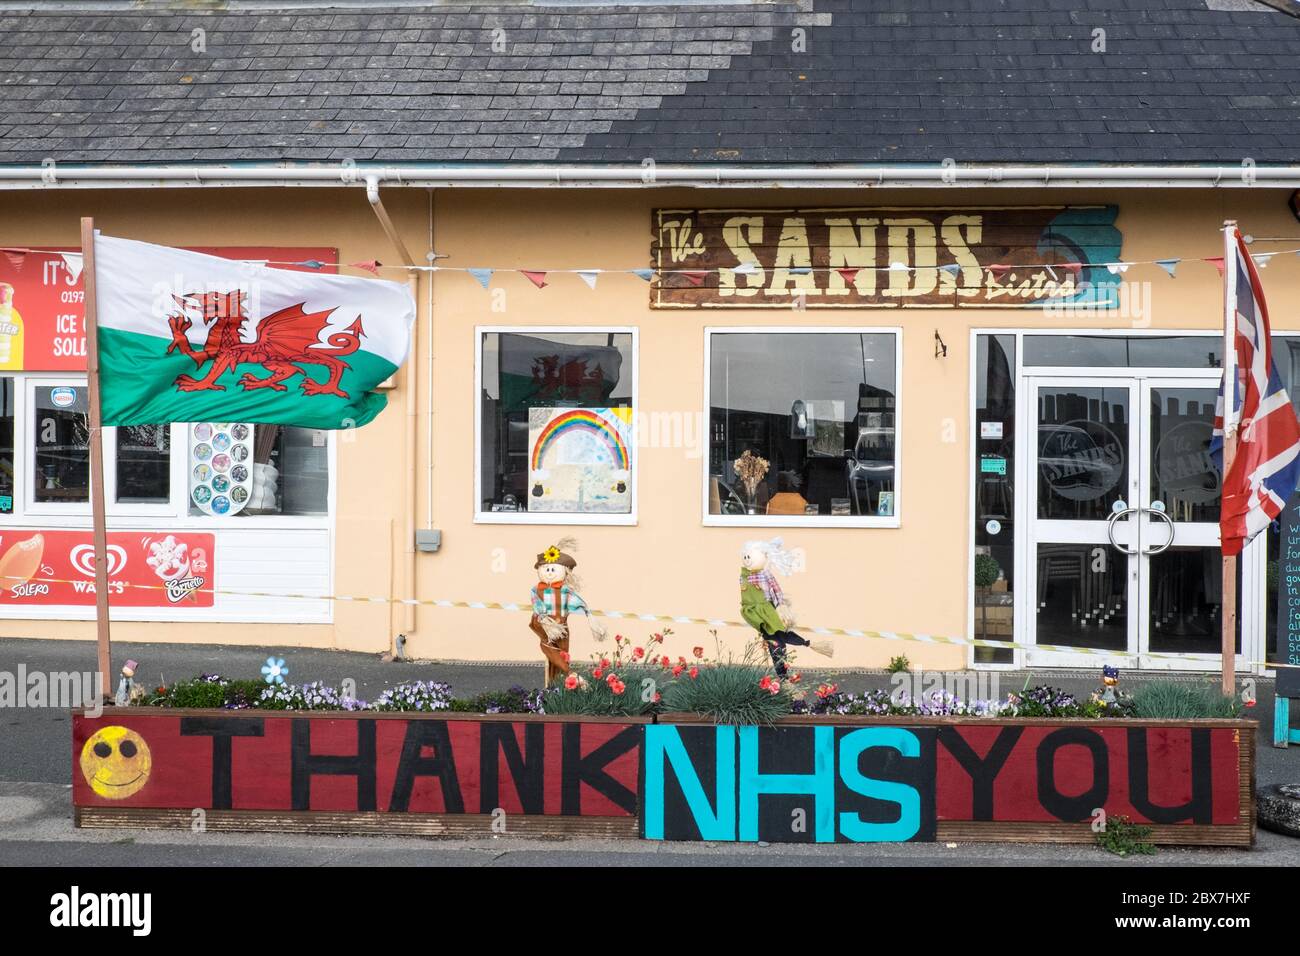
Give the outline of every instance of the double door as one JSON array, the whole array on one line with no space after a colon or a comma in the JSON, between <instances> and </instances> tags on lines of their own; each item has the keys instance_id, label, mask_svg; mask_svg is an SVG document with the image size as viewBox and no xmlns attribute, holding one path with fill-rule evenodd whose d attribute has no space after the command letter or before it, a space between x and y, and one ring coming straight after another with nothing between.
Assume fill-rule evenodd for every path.
<instances>
[{"instance_id":1,"label":"double door","mask_svg":"<svg viewBox=\"0 0 1300 956\"><path fill-rule=\"evenodd\" d=\"M1042 377L1027 379L1025 421L1034 433L1020 436L1025 449L1020 524L1028 533L1021 538L1021 622L1028 636L1027 666L1098 666L1102 663L1157 669L1212 669L1219 668L1223 601L1219 542L1220 472L1210 452L1218 383L1218 374L1190 376L1157 375Z\"/></svg>"}]
</instances>

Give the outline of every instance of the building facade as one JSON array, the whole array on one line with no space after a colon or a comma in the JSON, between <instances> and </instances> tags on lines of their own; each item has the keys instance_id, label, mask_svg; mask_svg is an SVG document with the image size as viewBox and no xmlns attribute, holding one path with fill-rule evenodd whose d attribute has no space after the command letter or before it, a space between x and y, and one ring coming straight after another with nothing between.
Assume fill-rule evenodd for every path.
<instances>
[{"instance_id":1,"label":"building facade","mask_svg":"<svg viewBox=\"0 0 1300 956\"><path fill-rule=\"evenodd\" d=\"M1087 172L1106 142L1048 155L970 139L959 160L1020 164L1009 177L938 163L944 144L887 166L881 143L827 161L873 164L854 177L805 155L744 147L740 158L769 164L728 181L690 170L685 119L666 104L705 95L733 69L778 69L768 38L783 16L816 32L858 6L812 11L752 10L744 43L651 109L667 137L660 170L638 162L635 123L536 155L475 155L470 132L459 160L483 163L477 182L420 147L376 145L354 163L338 153L228 147L262 171L245 181L197 140L123 142L113 157L69 149L43 180L40 157L71 141L56 120L28 122L45 140L8 151L0 216L0 284L9 314L8 359L0 347L0 636L86 638L93 635L82 286L59 251L77 249L79 217L92 216L103 233L278 265L365 274L354 262L412 284L419 310L410 359L386 389L389 407L366 428L328 433L239 423L169 424L105 432L115 637L389 652L401 636L408 656L439 659L528 660L537 656L526 613L479 605L527 602L536 555L565 536L577 538L582 593L593 609L691 620L605 622L634 640L669 625L679 646L744 647L736 581L743 542L780 535L800 565L783 583L803 627L837 632L835 666L883 666L897 654L924 668L1051 666L1217 669L1221 613L1217 469L1207 453L1222 359L1222 224L1233 219L1251 236L1277 334L1279 371L1300 390L1300 229L1280 140L1232 180L1214 183L1242 165L1224 125L1200 155L1129 156L1129 174ZM1242 561L1238 669L1258 673L1273 650L1278 529L1250 545ZM215 594L175 595L154 578L179 545L202 557ZM1197 16L1250 32L1268 26L1300 50L1296 21L1284 13L1217 14L1189 1ZM227 476L246 459L245 500L213 513L213 457L224 453ZM157 36L215 24L199 14L151 25ZM585 160L608 164L609 176L547 173ZM104 32L144 29L134 14L101 19ZM721 29L714 22L652 28L687 33ZM209 170L188 183L175 170L187 162ZM972 648L971 639L1015 642L1015 649ZM392 172L425 163L425 181ZM30 13L19 26L34 31L48 15ZM599 648L579 639L572 652L582 659ZM651 30L634 18L610 31ZM446 36L443 21L413 31Z\"/></svg>"}]
</instances>

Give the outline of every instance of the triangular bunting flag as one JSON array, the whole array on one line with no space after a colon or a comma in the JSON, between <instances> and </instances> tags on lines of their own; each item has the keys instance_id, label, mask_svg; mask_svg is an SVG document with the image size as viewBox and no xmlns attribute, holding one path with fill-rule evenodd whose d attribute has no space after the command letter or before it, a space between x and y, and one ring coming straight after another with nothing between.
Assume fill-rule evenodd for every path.
<instances>
[{"instance_id":1,"label":"triangular bunting flag","mask_svg":"<svg viewBox=\"0 0 1300 956\"><path fill-rule=\"evenodd\" d=\"M68 270L73 283L78 282L83 270L83 257L81 253L69 253L65 252L60 254L64 264Z\"/></svg>"},{"instance_id":2,"label":"triangular bunting flag","mask_svg":"<svg viewBox=\"0 0 1300 956\"><path fill-rule=\"evenodd\" d=\"M909 271L909 266L900 261L893 261L888 268L889 272Z\"/></svg>"},{"instance_id":3,"label":"triangular bunting flag","mask_svg":"<svg viewBox=\"0 0 1300 956\"><path fill-rule=\"evenodd\" d=\"M684 276L690 284L697 287L702 285L704 280L708 273L706 270L681 270L680 274Z\"/></svg>"},{"instance_id":4,"label":"triangular bunting flag","mask_svg":"<svg viewBox=\"0 0 1300 956\"><path fill-rule=\"evenodd\" d=\"M756 273L758 270L758 264L752 261L749 261L738 264L732 271L738 275L747 275Z\"/></svg>"},{"instance_id":5,"label":"triangular bunting flag","mask_svg":"<svg viewBox=\"0 0 1300 956\"><path fill-rule=\"evenodd\" d=\"M652 269L644 268L640 269L636 269L632 270L632 273L647 282L652 280L654 273Z\"/></svg>"},{"instance_id":6,"label":"triangular bunting flag","mask_svg":"<svg viewBox=\"0 0 1300 956\"><path fill-rule=\"evenodd\" d=\"M528 278L537 288L541 289L547 287L546 277L547 273L545 271L527 270L520 270L521 274Z\"/></svg>"},{"instance_id":7,"label":"triangular bunting flag","mask_svg":"<svg viewBox=\"0 0 1300 956\"><path fill-rule=\"evenodd\" d=\"M1167 272L1170 277L1175 277L1177 267L1181 260L1177 258L1163 259L1157 260L1154 262Z\"/></svg>"},{"instance_id":8,"label":"triangular bunting flag","mask_svg":"<svg viewBox=\"0 0 1300 956\"><path fill-rule=\"evenodd\" d=\"M318 260L310 259L312 260L305 260L295 264L301 267L316 270L323 268L324 263Z\"/></svg>"},{"instance_id":9,"label":"triangular bunting flag","mask_svg":"<svg viewBox=\"0 0 1300 956\"><path fill-rule=\"evenodd\" d=\"M794 275L806 275L811 273L812 271L811 267L803 266L794 266L789 268L789 274Z\"/></svg>"},{"instance_id":10,"label":"triangular bunting flag","mask_svg":"<svg viewBox=\"0 0 1300 956\"><path fill-rule=\"evenodd\" d=\"M383 265L377 260L368 260L349 264L350 267L369 272L377 276L379 275L378 269Z\"/></svg>"},{"instance_id":11,"label":"triangular bunting flag","mask_svg":"<svg viewBox=\"0 0 1300 956\"><path fill-rule=\"evenodd\" d=\"M1083 267L1083 264L1079 262L1068 262L1064 263L1057 263L1063 268L1070 272L1077 278Z\"/></svg>"},{"instance_id":12,"label":"triangular bunting flag","mask_svg":"<svg viewBox=\"0 0 1300 956\"><path fill-rule=\"evenodd\" d=\"M595 289L600 270L578 270L576 274L587 284L590 289Z\"/></svg>"},{"instance_id":13,"label":"triangular bunting flag","mask_svg":"<svg viewBox=\"0 0 1300 956\"><path fill-rule=\"evenodd\" d=\"M27 254L27 250L21 249L11 249L7 248L3 250L6 257L13 267L15 272L21 271Z\"/></svg>"},{"instance_id":14,"label":"triangular bunting flag","mask_svg":"<svg viewBox=\"0 0 1300 956\"><path fill-rule=\"evenodd\" d=\"M1277 253L1263 253L1252 255L1252 258L1257 266L1262 269L1267 267L1271 258Z\"/></svg>"},{"instance_id":15,"label":"triangular bunting flag","mask_svg":"<svg viewBox=\"0 0 1300 956\"><path fill-rule=\"evenodd\" d=\"M489 268L469 268L467 272L476 279L484 289L488 289L490 280L493 274L494 270Z\"/></svg>"},{"instance_id":16,"label":"triangular bunting flag","mask_svg":"<svg viewBox=\"0 0 1300 956\"><path fill-rule=\"evenodd\" d=\"M1112 275L1116 275L1126 273L1131 263L1121 262L1116 262L1114 263L1109 263L1105 266Z\"/></svg>"},{"instance_id":17,"label":"triangular bunting flag","mask_svg":"<svg viewBox=\"0 0 1300 956\"><path fill-rule=\"evenodd\" d=\"M951 276L956 276L960 271L960 266L955 263L950 263L939 267L939 271L943 272Z\"/></svg>"},{"instance_id":18,"label":"triangular bunting flag","mask_svg":"<svg viewBox=\"0 0 1300 956\"><path fill-rule=\"evenodd\" d=\"M1209 257L1203 260L1214 265L1220 276L1223 276L1225 272L1225 266L1224 257L1220 256L1218 257Z\"/></svg>"},{"instance_id":19,"label":"triangular bunting flag","mask_svg":"<svg viewBox=\"0 0 1300 956\"><path fill-rule=\"evenodd\" d=\"M860 270L859 268L850 267L836 268L837 273L842 277L846 284L852 285L855 282L856 276Z\"/></svg>"},{"instance_id":20,"label":"triangular bunting flag","mask_svg":"<svg viewBox=\"0 0 1300 956\"><path fill-rule=\"evenodd\" d=\"M1002 275L1009 271L1012 267L1007 264L996 263L988 266L988 271L996 275Z\"/></svg>"}]
</instances>

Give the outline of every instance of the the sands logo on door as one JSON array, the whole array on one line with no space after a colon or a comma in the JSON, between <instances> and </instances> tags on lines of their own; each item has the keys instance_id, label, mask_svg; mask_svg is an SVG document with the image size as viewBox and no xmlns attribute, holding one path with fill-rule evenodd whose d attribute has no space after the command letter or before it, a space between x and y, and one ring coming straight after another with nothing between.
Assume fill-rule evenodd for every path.
<instances>
[{"instance_id":1,"label":"the sands logo on door","mask_svg":"<svg viewBox=\"0 0 1300 956\"><path fill-rule=\"evenodd\" d=\"M72 548L69 553L69 561L76 570L91 578L95 577L95 550L93 544L81 544ZM107 549L108 577L121 573L125 567L128 559L125 549L117 545L109 545Z\"/></svg>"}]
</instances>

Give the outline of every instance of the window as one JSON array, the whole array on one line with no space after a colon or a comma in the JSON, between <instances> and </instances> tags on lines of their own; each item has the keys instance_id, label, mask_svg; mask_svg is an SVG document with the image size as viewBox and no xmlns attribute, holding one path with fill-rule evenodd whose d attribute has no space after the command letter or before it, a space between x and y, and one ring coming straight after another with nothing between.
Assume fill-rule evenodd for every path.
<instances>
[{"instance_id":1,"label":"window","mask_svg":"<svg viewBox=\"0 0 1300 956\"><path fill-rule=\"evenodd\" d=\"M983 334L975 336L975 419L972 439L974 450L974 555L973 560L974 634L977 639L1013 642L1015 529L1014 515L1015 447L1016 336ZM973 653L975 663L1012 664L1015 652L1008 648L975 647Z\"/></svg>"},{"instance_id":2,"label":"window","mask_svg":"<svg viewBox=\"0 0 1300 956\"><path fill-rule=\"evenodd\" d=\"M631 523L635 521L632 422L635 397L635 333L631 330L522 329L480 331L477 520L558 523Z\"/></svg>"},{"instance_id":3,"label":"window","mask_svg":"<svg viewBox=\"0 0 1300 956\"><path fill-rule=\"evenodd\" d=\"M325 515L328 511L329 474L327 434L324 430L260 424L222 423L198 423L190 424L187 462L189 515L238 518L260 515L302 516Z\"/></svg>"},{"instance_id":4,"label":"window","mask_svg":"<svg viewBox=\"0 0 1300 956\"><path fill-rule=\"evenodd\" d=\"M897 526L897 392L900 373L897 330L824 329L787 331L707 329L709 412L705 521L710 524L734 523L768 525L827 524L853 526Z\"/></svg>"},{"instance_id":5,"label":"window","mask_svg":"<svg viewBox=\"0 0 1300 956\"><path fill-rule=\"evenodd\" d=\"M167 504L170 499L170 425L123 426L115 429L116 469L116 500L120 503L143 504Z\"/></svg>"},{"instance_id":6,"label":"window","mask_svg":"<svg viewBox=\"0 0 1300 956\"><path fill-rule=\"evenodd\" d=\"M12 377L0 377L0 514L10 514L14 511L15 481L15 435L14 382Z\"/></svg>"},{"instance_id":7,"label":"window","mask_svg":"<svg viewBox=\"0 0 1300 956\"><path fill-rule=\"evenodd\" d=\"M38 385L34 389L32 424L34 439L31 476L34 501L40 503L84 503L89 501L89 437L87 388L83 385Z\"/></svg>"}]
</instances>

